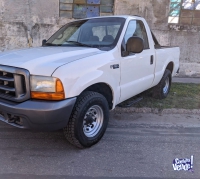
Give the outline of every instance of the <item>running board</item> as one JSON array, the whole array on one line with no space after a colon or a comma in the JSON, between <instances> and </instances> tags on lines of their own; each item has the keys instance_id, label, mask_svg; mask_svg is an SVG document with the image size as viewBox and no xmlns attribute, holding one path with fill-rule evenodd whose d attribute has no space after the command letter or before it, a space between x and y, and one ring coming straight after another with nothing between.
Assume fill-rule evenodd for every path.
<instances>
[{"instance_id":1,"label":"running board","mask_svg":"<svg viewBox=\"0 0 200 179\"><path fill-rule=\"evenodd\" d=\"M124 105L121 104L117 105L119 107L126 108L130 107L135 104L136 104L142 100L143 100L143 97L139 97L134 100L130 101Z\"/></svg>"}]
</instances>

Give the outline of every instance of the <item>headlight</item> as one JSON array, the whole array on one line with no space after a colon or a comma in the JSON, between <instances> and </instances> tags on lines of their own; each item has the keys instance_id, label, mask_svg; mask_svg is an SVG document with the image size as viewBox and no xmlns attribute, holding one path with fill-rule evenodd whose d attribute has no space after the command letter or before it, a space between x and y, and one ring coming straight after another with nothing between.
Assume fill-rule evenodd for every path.
<instances>
[{"instance_id":1,"label":"headlight","mask_svg":"<svg viewBox=\"0 0 200 179\"><path fill-rule=\"evenodd\" d=\"M31 76L30 80L31 86L31 97L35 99L39 99L54 100L60 100L65 99L64 90L62 83L58 78L51 77L39 76Z\"/></svg>"},{"instance_id":2,"label":"headlight","mask_svg":"<svg viewBox=\"0 0 200 179\"><path fill-rule=\"evenodd\" d=\"M56 92L56 78L49 77L37 76L31 76L31 91L44 92Z\"/></svg>"}]
</instances>

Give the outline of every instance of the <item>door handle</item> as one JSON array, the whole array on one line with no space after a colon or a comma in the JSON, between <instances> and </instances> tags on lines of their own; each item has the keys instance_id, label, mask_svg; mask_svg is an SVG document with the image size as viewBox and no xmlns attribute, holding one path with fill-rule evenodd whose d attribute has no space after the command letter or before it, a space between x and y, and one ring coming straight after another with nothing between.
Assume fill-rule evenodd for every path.
<instances>
[{"instance_id":1,"label":"door handle","mask_svg":"<svg viewBox=\"0 0 200 179\"><path fill-rule=\"evenodd\" d=\"M110 66L111 69L115 69L119 68L119 64L115 64Z\"/></svg>"},{"instance_id":2,"label":"door handle","mask_svg":"<svg viewBox=\"0 0 200 179\"><path fill-rule=\"evenodd\" d=\"M154 62L154 57L155 56L151 55L150 60L150 64L151 66Z\"/></svg>"}]
</instances>

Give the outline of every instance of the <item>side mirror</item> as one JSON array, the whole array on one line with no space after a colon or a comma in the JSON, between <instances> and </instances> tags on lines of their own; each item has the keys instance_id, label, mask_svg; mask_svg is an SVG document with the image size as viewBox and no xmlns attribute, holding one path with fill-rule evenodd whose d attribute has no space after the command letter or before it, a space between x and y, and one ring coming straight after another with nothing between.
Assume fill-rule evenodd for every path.
<instances>
[{"instance_id":1,"label":"side mirror","mask_svg":"<svg viewBox=\"0 0 200 179\"><path fill-rule=\"evenodd\" d=\"M45 38L42 42L42 46L44 46L46 44L47 40Z\"/></svg>"},{"instance_id":2,"label":"side mirror","mask_svg":"<svg viewBox=\"0 0 200 179\"><path fill-rule=\"evenodd\" d=\"M127 42L127 52L136 53L141 53L144 49L144 42L142 38L138 37L130 37Z\"/></svg>"}]
</instances>

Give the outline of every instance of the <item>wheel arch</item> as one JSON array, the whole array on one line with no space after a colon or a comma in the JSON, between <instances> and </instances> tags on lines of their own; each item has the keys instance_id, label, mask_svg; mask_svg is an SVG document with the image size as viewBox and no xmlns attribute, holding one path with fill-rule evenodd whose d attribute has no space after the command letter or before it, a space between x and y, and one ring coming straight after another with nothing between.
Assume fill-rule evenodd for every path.
<instances>
[{"instance_id":1,"label":"wheel arch","mask_svg":"<svg viewBox=\"0 0 200 179\"><path fill-rule=\"evenodd\" d=\"M91 91L96 92L101 94L105 97L108 102L109 106L109 109L112 109L114 104L113 103L114 97L114 93L111 87L111 86L106 83L100 82L101 83L97 83L90 86L85 89L81 92L81 94L86 91Z\"/></svg>"},{"instance_id":2,"label":"wheel arch","mask_svg":"<svg viewBox=\"0 0 200 179\"><path fill-rule=\"evenodd\" d=\"M174 64L171 60L171 63L170 61L166 67L166 69L170 70L171 74L173 74L174 68Z\"/></svg>"}]
</instances>

